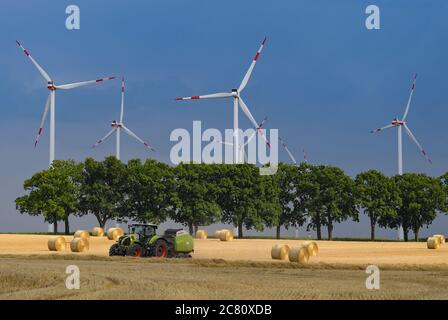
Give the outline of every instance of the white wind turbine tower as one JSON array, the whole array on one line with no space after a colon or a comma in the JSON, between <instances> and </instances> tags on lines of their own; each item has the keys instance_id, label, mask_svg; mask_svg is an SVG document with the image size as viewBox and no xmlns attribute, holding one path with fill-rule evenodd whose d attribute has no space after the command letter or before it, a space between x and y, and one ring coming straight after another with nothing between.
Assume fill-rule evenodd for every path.
<instances>
[{"instance_id":1,"label":"white wind turbine tower","mask_svg":"<svg viewBox=\"0 0 448 320\"><path fill-rule=\"evenodd\" d=\"M414 78L410 93L405 110L404 114L402 119L394 118L389 125L371 131L371 133L380 132L386 129L392 128L396 127L398 136L398 174L401 175L403 174L403 167L402 144L402 127L411 139L417 146L427 160L431 163L431 160L421 145L417 140L412 132L407 125L406 120L409 111L410 105L415 88L417 73ZM403 230L401 225L398 230L398 236L399 240L403 240Z\"/></svg>"},{"instance_id":2,"label":"white wind turbine tower","mask_svg":"<svg viewBox=\"0 0 448 320\"><path fill-rule=\"evenodd\" d=\"M96 83L100 83L106 80L110 80L116 78L114 77L102 78L94 80L80 82L61 85L56 85L45 70L41 67L25 48L23 47L19 41L16 41L17 45L21 48L25 55L28 57L38 70L47 83L47 88L50 92L46 102L43 114L37 136L35 142L35 147L36 147L41 135L48 111L50 110L50 126L49 163L50 167L55 157L55 96L56 90L67 90L72 89L90 84ZM53 225L49 225L49 231L51 232L53 228Z\"/></svg>"},{"instance_id":3,"label":"white wind turbine tower","mask_svg":"<svg viewBox=\"0 0 448 320\"><path fill-rule=\"evenodd\" d=\"M233 123L234 129L233 140L234 158L234 162L236 163L240 162L241 159L239 155L240 147L239 148L238 119L238 104L244 113L269 146L270 146L269 142L262 132L258 126L257 122L252 115L247 106L244 102L240 95L246 86L248 82L253 71L255 65L260 55L266 41L266 36L262 42L260 47L253 59L251 64L242 81L238 89L232 89L231 92L218 93L196 96L186 97L180 98L176 98L176 100L193 100L202 99L225 98L233 98Z\"/></svg>"},{"instance_id":4,"label":"white wind turbine tower","mask_svg":"<svg viewBox=\"0 0 448 320\"><path fill-rule=\"evenodd\" d=\"M93 149L104 141L115 132L116 134L116 158L120 161L120 132L122 128L126 134L132 137L143 144L147 148L153 151L155 150L147 143L140 138L128 128L124 125L123 121L124 111L124 91L125 93L124 76L122 79L122 85L121 108L119 122L114 120L111 124L112 129L102 138L95 143L92 147Z\"/></svg>"}]
</instances>

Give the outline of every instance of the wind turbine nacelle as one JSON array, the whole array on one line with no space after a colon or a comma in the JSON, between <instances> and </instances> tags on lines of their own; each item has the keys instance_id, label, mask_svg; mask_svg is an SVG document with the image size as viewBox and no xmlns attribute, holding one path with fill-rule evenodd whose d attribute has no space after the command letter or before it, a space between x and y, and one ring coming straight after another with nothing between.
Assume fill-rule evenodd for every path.
<instances>
[{"instance_id":1,"label":"wind turbine nacelle","mask_svg":"<svg viewBox=\"0 0 448 320\"><path fill-rule=\"evenodd\" d=\"M47 88L51 91L55 91L56 89L56 87L55 87L53 82L52 81L48 81L50 82L47 82Z\"/></svg>"},{"instance_id":2,"label":"wind turbine nacelle","mask_svg":"<svg viewBox=\"0 0 448 320\"><path fill-rule=\"evenodd\" d=\"M405 124L405 122L397 119L393 119L395 120L392 120L391 124L395 126L401 126Z\"/></svg>"},{"instance_id":3,"label":"wind turbine nacelle","mask_svg":"<svg viewBox=\"0 0 448 320\"><path fill-rule=\"evenodd\" d=\"M236 97L238 96L238 89L232 89L231 91L233 96Z\"/></svg>"},{"instance_id":4,"label":"wind turbine nacelle","mask_svg":"<svg viewBox=\"0 0 448 320\"><path fill-rule=\"evenodd\" d=\"M112 121L111 126L111 127L116 128L121 128L122 126L122 124L115 121Z\"/></svg>"}]
</instances>

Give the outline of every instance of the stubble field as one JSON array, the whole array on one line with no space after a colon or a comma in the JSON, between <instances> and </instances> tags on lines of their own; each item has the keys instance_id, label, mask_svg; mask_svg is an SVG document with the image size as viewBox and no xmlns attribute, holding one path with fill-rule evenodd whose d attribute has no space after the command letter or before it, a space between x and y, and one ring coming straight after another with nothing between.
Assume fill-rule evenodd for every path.
<instances>
[{"instance_id":1,"label":"stubble field","mask_svg":"<svg viewBox=\"0 0 448 320\"><path fill-rule=\"evenodd\" d=\"M52 253L47 248L48 236L26 235L0 235L0 299L432 299L448 299L448 247L437 250L428 250L425 243L319 241L319 255L310 259L310 263L304 266L282 261L271 261L270 248L277 243L296 245L302 242L298 240L235 240L231 242L221 242L217 240L195 240L195 252L192 259L174 259L107 257L108 249L113 242L103 238L91 238L89 253L74 254L69 251ZM68 265L76 265L81 270L81 290L68 290L65 285L65 270ZM380 267L380 290L367 290L365 284L366 278L365 267L371 263Z\"/></svg>"}]
</instances>

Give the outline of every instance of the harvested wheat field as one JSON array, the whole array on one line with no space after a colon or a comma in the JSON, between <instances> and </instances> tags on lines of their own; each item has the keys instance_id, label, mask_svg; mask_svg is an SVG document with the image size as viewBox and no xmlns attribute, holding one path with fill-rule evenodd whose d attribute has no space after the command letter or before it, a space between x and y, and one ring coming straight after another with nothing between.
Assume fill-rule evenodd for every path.
<instances>
[{"instance_id":1,"label":"harvested wheat field","mask_svg":"<svg viewBox=\"0 0 448 320\"><path fill-rule=\"evenodd\" d=\"M271 249L276 243L298 246L304 242L299 240L259 240L247 239L224 242L214 239L195 239L195 252L192 259L175 259L108 257L109 246L115 242L103 237L90 237L89 252L71 253L70 242L74 237L66 236L66 249L61 251L48 251L48 240L53 236L0 234L0 299L208 299L444 299L448 299L448 248L444 246L437 250L427 250L425 242L419 243L318 241L319 250L318 255L310 258L308 264L302 265L284 260L271 260ZM381 272L381 290L367 290L365 284L366 278L365 267L370 264L379 265ZM65 268L69 265L78 265L81 273L81 290L67 290L65 286Z\"/></svg>"},{"instance_id":2,"label":"harvested wheat field","mask_svg":"<svg viewBox=\"0 0 448 320\"><path fill-rule=\"evenodd\" d=\"M318 263L335 264L351 264L364 265L368 264L387 265L445 265L448 269L448 246L443 246L437 250L428 250L425 242L407 242L365 242L343 241L317 241L319 248L319 252L317 256L310 258L309 263L314 264ZM292 247L302 244L306 241L297 240L251 239L237 239L227 242L214 239L195 239L195 251L192 258L199 259L222 259L231 261L238 260L245 260L263 262L283 263L278 261L273 261L271 257L271 247L276 244L286 244ZM42 254L47 255L55 252L48 251L47 241L53 236L41 235L30 235L0 234L0 255L8 254L21 255ZM107 256L110 246L115 242L105 237L91 237L89 250L80 254ZM58 252L58 254L71 254L69 245L73 237L65 236L67 244L66 250Z\"/></svg>"}]
</instances>

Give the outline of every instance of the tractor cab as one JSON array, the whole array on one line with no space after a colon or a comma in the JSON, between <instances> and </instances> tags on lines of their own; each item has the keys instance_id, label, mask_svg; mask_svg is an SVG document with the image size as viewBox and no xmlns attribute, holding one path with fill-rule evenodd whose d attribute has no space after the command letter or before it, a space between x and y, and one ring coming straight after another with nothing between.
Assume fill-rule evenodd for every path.
<instances>
[{"instance_id":1,"label":"tractor cab","mask_svg":"<svg viewBox=\"0 0 448 320\"><path fill-rule=\"evenodd\" d=\"M134 234L138 237L140 241L144 242L144 239L149 239L153 236L156 235L156 231L158 226L153 224L130 224L129 226L128 224L129 232L130 234Z\"/></svg>"}]
</instances>

